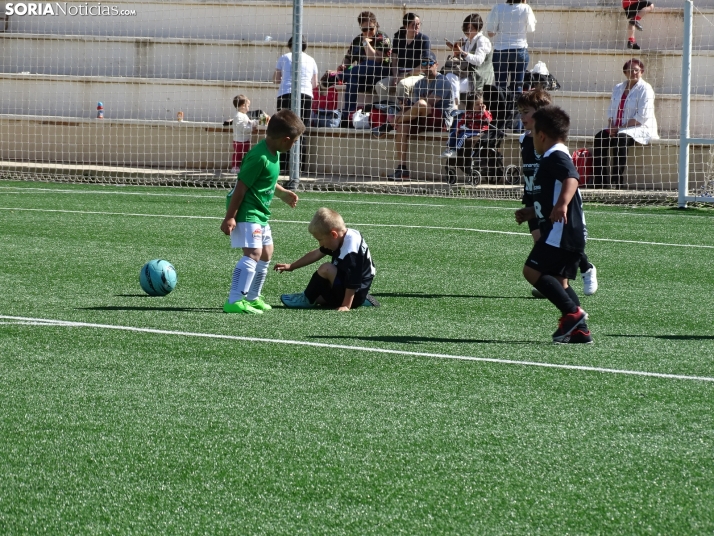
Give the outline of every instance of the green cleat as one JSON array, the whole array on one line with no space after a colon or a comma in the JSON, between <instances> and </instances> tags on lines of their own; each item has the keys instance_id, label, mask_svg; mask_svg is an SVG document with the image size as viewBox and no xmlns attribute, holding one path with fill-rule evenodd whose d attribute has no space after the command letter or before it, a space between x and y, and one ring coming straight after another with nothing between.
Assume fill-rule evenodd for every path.
<instances>
[{"instance_id":1,"label":"green cleat","mask_svg":"<svg viewBox=\"0 0 714 536\"><path fill-rule=\"evenodd\" d=\"M226 313L232 313L255 314L263 314L263 311L256 308L252 306L249 302L243 299L233 303L226 301L223 307L223 311Z\"/></svg>"},{"instance_id":2,"label":"green cleat","mask_svg":"<svg viewBox=\"0 0 714 536\"><path fill-rule=\"evenodd\" d=\"M246 302L248 305L260 311L268 311L273 308L263 300L262 296L260 296L254 300Z\"/></svg>"}]
</instances>

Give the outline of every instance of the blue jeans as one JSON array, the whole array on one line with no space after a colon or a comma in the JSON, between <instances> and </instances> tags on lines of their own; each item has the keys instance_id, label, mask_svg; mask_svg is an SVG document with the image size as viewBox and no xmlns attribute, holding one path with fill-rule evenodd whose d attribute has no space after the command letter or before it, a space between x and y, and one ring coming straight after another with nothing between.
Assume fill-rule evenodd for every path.
<instances>
[{"instance_id":1,"label":"blue jeans","mask_svg":"<svg viewBox=\"0 0 714 536\"><path fill-rule=\"evenodd\" d=\"M367 60L366 62L352 67L342 73L342 79L345 85L344 106L344 111L349 113L356 111L357 93L367 93L372 92L374 85L383 78L389 76L390 68L388 65L377 64L372 60Z\"/></svg>"},{"instance_id":2,"label":"blue jeans","mask_svg":"<svg viewBox=\"0 0 714 536\"><path fill-rule=\"evenodd\" d=\"M467 139L480 136L484 132L480 130L464 129L458 130L452 126L449 135L447 143L447 147L451 149L459 149L463 147L466 140Z\"/></svg>"},{"instance_id":3,"label":"blue jeans","mask_svg":"<svg viewBox=\"0 0 714 536\"><path fill-rule=\"evenodd\" d=\"M524 75L529 62L529 56L527 48L499 50L494 51L492 60L493 64L496 85L504 89L509 89L517 93L522 93L523 87ZM510 77L510 87L509 84L509 75Z\"/></svg>"}]
</instances>

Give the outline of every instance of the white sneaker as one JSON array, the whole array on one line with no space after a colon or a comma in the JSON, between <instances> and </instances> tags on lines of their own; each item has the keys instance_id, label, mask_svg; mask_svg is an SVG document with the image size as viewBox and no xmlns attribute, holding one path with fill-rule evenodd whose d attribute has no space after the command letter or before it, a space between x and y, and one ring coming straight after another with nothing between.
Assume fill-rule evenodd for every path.
<instances>
[{"instance_id":1,"label":"white sneaker","mask_svg":"<svg viewBox=\"0 0 714 536\"><path fill-rule=\"evenodd\" d=\"M581 274L583 280L584 288L584 294L587 296L593 295L598 289L597 272L595 266L591 264L591 268L585 272Z\"/></svg>"},{"instance_id":2,"label":"white sneaker","mask_svg":"<svg viewBox=\"0 0 714 536\"><path fill-rule=\"evenodd\" d=\"M452 158L454 155L454 151L451 149L447 149L442 153L442 157L445 158Z\"/></svg>"}]
</instances>

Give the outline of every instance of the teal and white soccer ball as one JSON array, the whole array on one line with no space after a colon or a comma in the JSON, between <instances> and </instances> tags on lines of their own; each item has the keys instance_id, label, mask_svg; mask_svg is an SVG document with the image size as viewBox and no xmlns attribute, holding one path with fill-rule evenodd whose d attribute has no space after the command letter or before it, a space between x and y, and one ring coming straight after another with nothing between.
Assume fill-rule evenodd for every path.
<instances>
[{"instance_id":1,"label":"teal and white soccer ball","mask_svg":"<svg viewBox=\"0 0 714 536\"><path fill-rule=\"evenodd\" d=\"M177 275L174 266L166 260L155 259L146 263L142 268L140 272L140 284L143 290L148 294L152 296L164 296L170 293L175 287L177 283Z\"/></svg>"}]
</instances>

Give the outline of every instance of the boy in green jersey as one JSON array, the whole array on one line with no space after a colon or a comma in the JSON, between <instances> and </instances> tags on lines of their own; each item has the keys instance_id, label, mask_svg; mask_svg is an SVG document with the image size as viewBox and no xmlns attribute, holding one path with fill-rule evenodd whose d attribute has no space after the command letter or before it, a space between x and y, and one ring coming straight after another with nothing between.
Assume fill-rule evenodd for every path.
<instances>
[{"instance_id":1,"label":"boy in green jersey","mask_svg":"<svg viewBox=\"0 0 714 536\"><path fill-rule=\"evenodd\" d=\"M279 173L279 153L288 152L296 140L306 129L299 117L290 110L282 110L271 117L267 127L266 138L254 146L244 157L235 187L228 195L227 212L220 229L231 238L231 247L243 249L243 256L238 262L234 270L229 296L223 307L225 313L261 314L272 308L262 300L261 294L274 248L269 223L270 211L269 207L274 195L290 206L296 207L298 195L277 184Z\"/></svg>"}]
</instances>

